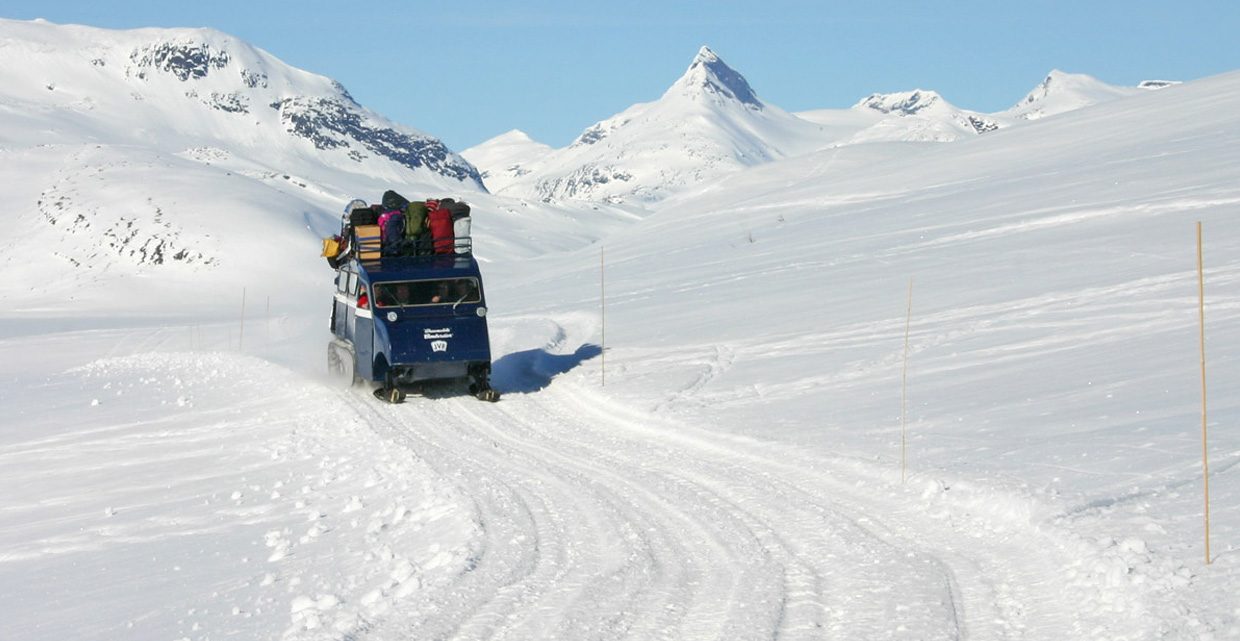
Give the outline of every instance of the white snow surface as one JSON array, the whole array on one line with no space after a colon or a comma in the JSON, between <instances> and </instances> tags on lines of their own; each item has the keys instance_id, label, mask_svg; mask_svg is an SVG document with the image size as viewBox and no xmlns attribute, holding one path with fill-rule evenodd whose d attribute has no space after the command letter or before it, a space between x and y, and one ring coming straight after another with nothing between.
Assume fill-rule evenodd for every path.
<instances>
[{"instance_id":1,"label":"white snow surface","mask_svg":"<svg viewBox=\"0 0 1240 641\"><path fill-rule=\"evenodd\" d=\"M1240 639L1240 181L1240 71L1132 95L951 143L872 142L831 148L725 172L643 209L557 204L460 191L474 207L474 239L486 278L498 404L445 394L382 405L363 387L341 387L324 372L333 274L318 253L346 201L395 188L407 196L442 195L447 183L351 173L315 154L277 153L168 137L197 112L174 106L147 124L159 145L117 139L134 124L102 83L71 102L10 89L0 104L0 191L9 238L0 302L0 640L367 639ZM37 90L63 70L20 66ZM1198 285L1197 222L1204 238L1204 289ZM1204 291L1205 381L1199 330L1199 291ZM150 260L159 246L187 252L177 259Z\"/></svg>"}]
</instances>

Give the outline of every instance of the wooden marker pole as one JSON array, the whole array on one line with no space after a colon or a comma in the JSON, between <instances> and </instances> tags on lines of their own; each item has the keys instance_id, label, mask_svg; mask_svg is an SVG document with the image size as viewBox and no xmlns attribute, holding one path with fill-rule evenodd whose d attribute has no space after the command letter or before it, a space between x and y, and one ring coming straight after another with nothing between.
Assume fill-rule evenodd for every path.
<instances>
[{"instance_id":1,"label":"wooden marker pole","mask_svg":"<svg viewBox=\"0 0 1240 641\"><path fill-rule=\"evenodd\" d=\"M239 334L239 351L243 351L245 310L246 294L246 288L243 286L243 291L241 309L241 314Z\"/></svg>"},{"instance_id":2,"label":"wooden marker pole","mask_svg":"<svg viewBox=\"0 0 1240 641\"><path fill-rule=\"evenodd\" d=\"M605 386L605 355L606 351L605 330L605 249L600 245L600 329L601 333L600 342L600 358L601 386Z\"/></svg>"},{"instance_id":3,"label":"wooden marker pole","mask_svg":"<svg viewBox=\"0 0 1240 641\"><path fill-rule=\"evenodd\" d=\"M1204 280L1202 238L1202 224L1198 220L1197 227L1198 269L1199 281L1199 328L1201 367L1201 384L1202 406L1201 414L1204 493L1204 526L1206 562L1208 566L1211 562L1210 542L1209 487L1209 481L1206 400L1207 396L1206 375L1205 331L1204 312Z\"/></svg>"},{"instance_id":4,"label":"wooden marker pole","mask_svg":"<svg viewBox=\"0 0 1240 641\"><path fill-rule=\"evenodd\" d=\"M913 286L913 279L910 278L906 319L905 345L904 345L901 410L901 482L905 484L906 474L906 399L909 341L911 321L911 309Z\"/></svg>"}]
</instances>

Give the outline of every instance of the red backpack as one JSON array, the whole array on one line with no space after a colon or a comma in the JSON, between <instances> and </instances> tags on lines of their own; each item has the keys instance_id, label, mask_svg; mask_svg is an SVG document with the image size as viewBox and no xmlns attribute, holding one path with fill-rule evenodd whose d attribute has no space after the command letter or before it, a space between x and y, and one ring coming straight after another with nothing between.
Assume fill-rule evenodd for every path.
<instances>
[{"instance_id":1,"label":"red backpack","mask_svg":"<svg viewBox=\"0 0 1240 641\"><path fill-rule=\"evenodd\" d=\"M445 208L437 207L428 211L428 226L434 241L433 245L435 254L449 254L454 253L454 226L450 211Z\"/></svg>"}]
</instances>

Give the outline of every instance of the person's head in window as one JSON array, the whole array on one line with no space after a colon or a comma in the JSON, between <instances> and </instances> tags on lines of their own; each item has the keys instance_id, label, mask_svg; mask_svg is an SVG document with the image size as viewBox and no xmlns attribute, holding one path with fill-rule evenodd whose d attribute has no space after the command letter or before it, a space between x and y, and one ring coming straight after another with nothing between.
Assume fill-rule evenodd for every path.
<instances>
[{"instance_id":1,"label":"person's head in window","mask_svg":"<svg viewBox=\"0 0 1240 641\"><path fill-rule=\"evenodd\" d=\"M448 281L439 281L436 285L431 300L432 303L436 303L447 302L451 293L450 285Z\"/></svg>"}]
</instances>

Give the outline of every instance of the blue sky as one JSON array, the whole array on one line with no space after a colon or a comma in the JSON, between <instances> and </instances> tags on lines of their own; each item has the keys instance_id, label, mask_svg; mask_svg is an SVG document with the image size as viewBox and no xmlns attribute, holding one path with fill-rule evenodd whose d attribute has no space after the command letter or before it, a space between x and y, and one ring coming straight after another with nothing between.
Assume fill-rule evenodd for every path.
<instances>
[{"instance_id":1,"label":"blue sky","mask_svg":"<svg viewBox=\"0 0 1240 641\"><path fill-rule=\"evenodd\" d=\"M871 94L926 88L962 108L992 113L1014 105L1053 69L1088 74L1110 84L1133 85L1145 79L1189 80L1240 69L1240 3L1235 0L1028 0L1022 1L836 0L615 0L611 2L547 0L455 0L391 2L216 0L211 2L0 0L0 17L123 29L143 27L212 27L254 44L292 65L339 80L360 103L439 138L457 152L516 128L553 147L564 147L586 128L637 103L655 100L684 73L701 46L707 45L748 80L761 99L790 111L849 107Z\"/></svg>"}]
</instances>

